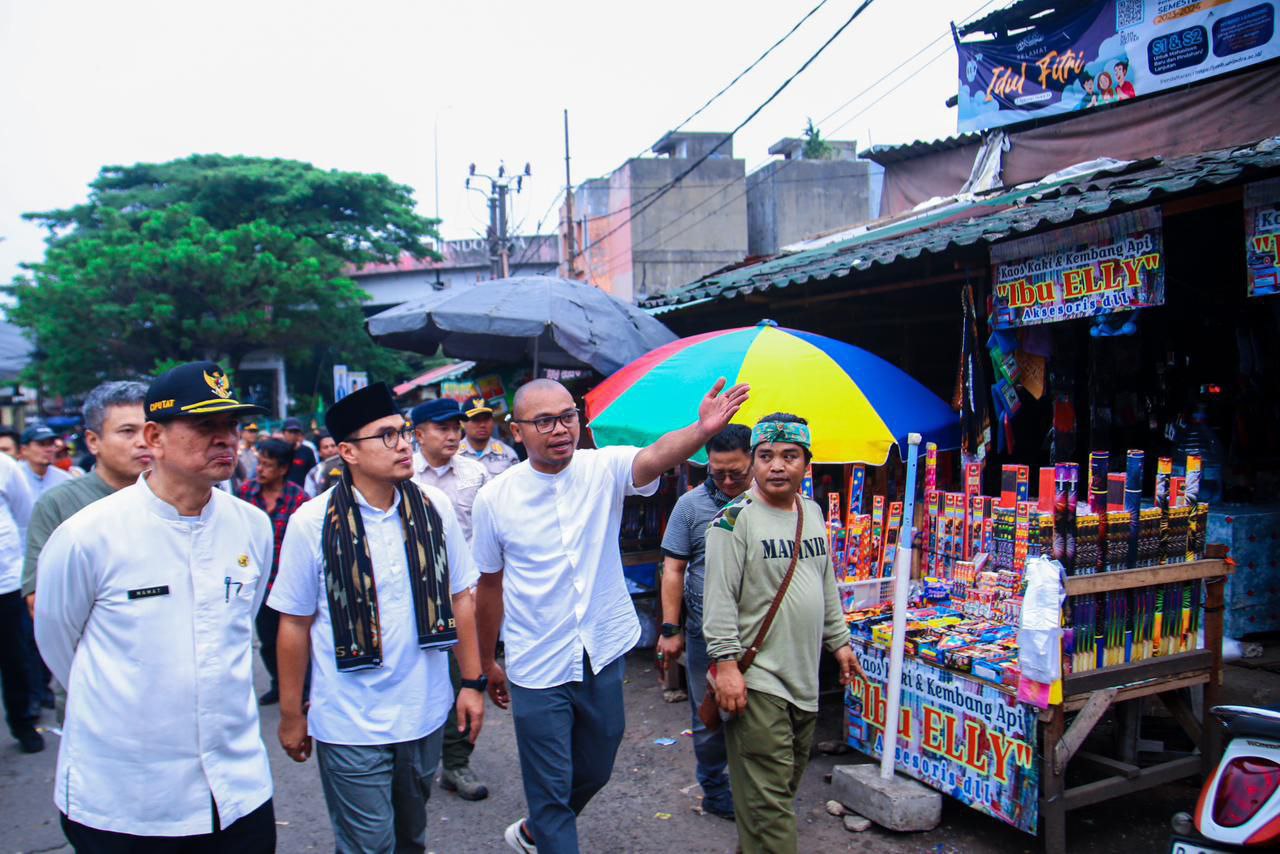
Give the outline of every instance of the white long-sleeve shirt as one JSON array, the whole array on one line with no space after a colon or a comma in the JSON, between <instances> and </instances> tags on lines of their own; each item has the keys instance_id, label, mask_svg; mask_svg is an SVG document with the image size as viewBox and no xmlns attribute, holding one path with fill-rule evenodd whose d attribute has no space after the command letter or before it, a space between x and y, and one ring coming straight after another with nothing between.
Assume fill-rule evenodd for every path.
<instances>
[{"instance_id":1,"label":"white long-sleeve shirt","mask_svg":"<svg viewBox=\"0 0 1280 854\"><path fill-rule=\"evenodd\" d=\"M29 523L34 501L24 470L25 466L0 453L0 595L20 589L26 538L22 535Z\"/></svg>"},{"instance_id":2,"label":"white long-sleeve shirt","mask_svg":"<svg viewBox=\"0 0 1280 854\"><path fill-rule=\"evenodd\" d=\"M252 635L255 615L265 593L273 552L272 526L265 512L216 488L198 517L184 517L150 490L144 475L138 482L92 504L63 523L50 538L39 560L35 634L42 656L58 680L68 688L68 703L55 780L55 804L72 820L99 829L144 836L186 836L211 832L214 802L223 828L254 810L272 796L272 784L252 680Z\"/></svg>"}]
</instances>

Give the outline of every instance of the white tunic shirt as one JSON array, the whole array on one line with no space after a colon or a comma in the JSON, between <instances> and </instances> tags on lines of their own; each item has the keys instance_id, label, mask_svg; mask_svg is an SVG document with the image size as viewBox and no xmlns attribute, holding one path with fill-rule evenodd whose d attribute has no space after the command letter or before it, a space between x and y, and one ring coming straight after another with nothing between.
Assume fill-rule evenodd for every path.
<instances>
[{"instance_id":1,"label":"white tunic shirt","mask_svg":"<svg viewBox=\"0 0 1280 854\"><path fill-rule=\"evenodd\" d=\"M272 560L273 538L270 519L259 509L215 488L199 516L184 517L150 490L145 474L138 482L86 507L54 530L39 558L35 631L40 652L56 678L68 688L68 702L55 779L55 804L72 820L98 829L143 836L185 836L210 833L213 822L211 794L224 828L270 799L272 784L253 685L252 637L255 614L264 594Z\"/></svg>"},{"instance_id":2,"label":"white tunic shirt","mask_svg":"<svg viewBox=\"0 0 1280 854\"><path fill-rule=\"evenodd\" d=\"M640 638L640 625L624 580L619 543L619 533L624 496L654 494L658 480L638 488L633 485L632 466L638 447L612 447L599 450L577 450L569 466L554 476L537 472L527 461L512 467L485 486L476 497L473 520L473 554L480 572L504 572L504 636L508 679L522 687L539 689L582 680L584 648L596 673L632 648Z\"/></svg>"},{"instance_id":3,"label":"white tunic shirt","mask_svg":"<svg viewBox=\"0 0 1280 854\"><path fill-rule=\"evenodd\" d=\"M375 509L355 490L370 551L379 608L383 660L380 667L344 672L338 672L324 576L322 537L324 520L332 490L306 503L291 517L281 551L279 570L267 604L275 610L295 616L315 616L310 632L312 658L308 733L322 742L345 745L384 745L421 739L443 726L454 701L446 651L419 648L399 509L399 493L389 511ZM477 576L450 501L437 488L422 488L444 522L451 591L455 596L475 585Z\"/></svg>"},{"instance_id":4,"label":"white tunic shirt","mask_svg":"<svg viewBox=\"0 0 1280 854\"><path fill-rule=\"evenodd\" d=\"M27 467L4 454L0 454L0 595L20 590L25 539L23 534L29 522L35 499L28 485L24 471Z\"/></svg>"}]
</instances>

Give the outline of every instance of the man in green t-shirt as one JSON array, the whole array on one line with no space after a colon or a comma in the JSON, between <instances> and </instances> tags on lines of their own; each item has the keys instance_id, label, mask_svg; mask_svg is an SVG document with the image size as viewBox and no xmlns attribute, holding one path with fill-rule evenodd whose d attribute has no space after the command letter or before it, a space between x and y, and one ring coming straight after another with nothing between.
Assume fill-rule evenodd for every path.
<instances>
[{"instance_id":1,"label":"man in green t-shirt","mask_svg":"<svg viewBox=\"0 0 1280 854\"><path fill-rule=\"evenodd\" d=\"M136 481L142 472L151 465L151 455L142 437L142 427L146 420L143 405L147 389L146 383L127 381L108 381L94 388L86 398L82 411L88 448L96 460L93 470L84 476L72 479L49 490L35 504L28 530L22 579L23 594L33 615L38 557L51 534L61 523L88 505Z\"/></svg>"},{"instance_id":2,"label":"man in green t-shirt","mask_svg":"<svg viewBox=\"0 0 1280 854\"><path fill-rule=\"evenodd\" d=\"M852 650L835 579L824 520L817 504L798 495L811 454L811 435L806 421L794 415L778 412L761 420L751 432L753 487L722 510L707 529L704 633L708 655L716 664L716 689L722 712L732 715L725 725L730 778L741 848L744 854L796 852L797 832L794 802L799 783L807 764L817 718L819 655L823 645L835 654L845 686L860 668ZM738 663L745 649L754 642L788 568L796 545L797 501L804 515L799 558L790 584L751 668L741 672Z\"/></svg>"}]
</instances>

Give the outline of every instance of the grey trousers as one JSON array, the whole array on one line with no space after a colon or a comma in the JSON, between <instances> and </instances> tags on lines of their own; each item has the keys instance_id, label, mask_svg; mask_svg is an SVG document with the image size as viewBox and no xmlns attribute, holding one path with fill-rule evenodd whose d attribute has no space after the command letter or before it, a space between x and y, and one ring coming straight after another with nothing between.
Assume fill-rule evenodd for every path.
<instances>
[{"instance_id":1,"label":"grey trousers","mask_svg":"<svg viewBox=\"0 0 1280 854\"><path fill-rule=\"evenodd\" d=\"M335 850L340 854L421 854L426 851L427 833L426 808L433 776L440 760L443 732L442 728L417 741L386 745L354 746L316 742L316 752L325 798L335 837Z\"/></svg>"}]
</instances>

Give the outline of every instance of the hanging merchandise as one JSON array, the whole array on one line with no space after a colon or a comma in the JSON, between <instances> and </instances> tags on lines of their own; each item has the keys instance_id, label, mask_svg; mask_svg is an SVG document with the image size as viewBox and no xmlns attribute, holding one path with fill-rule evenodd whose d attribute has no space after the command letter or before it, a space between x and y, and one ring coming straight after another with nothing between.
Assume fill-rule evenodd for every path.
<instances>
[{"instance_id":1,"label":"hanging merchandise","mask_svg":"<svg viewBox=\"0 0 1280 854\"><path fill-rule=\"evenodd\" d=\"M966 284L961 290L963 323L960 365L953 405L960 413L961 449L963 457L967 460L981 461L986 457L991 441L991 420L986 401L988 390L978 337L977 313L972 284Z\"/></svg>"}]
</instances>

